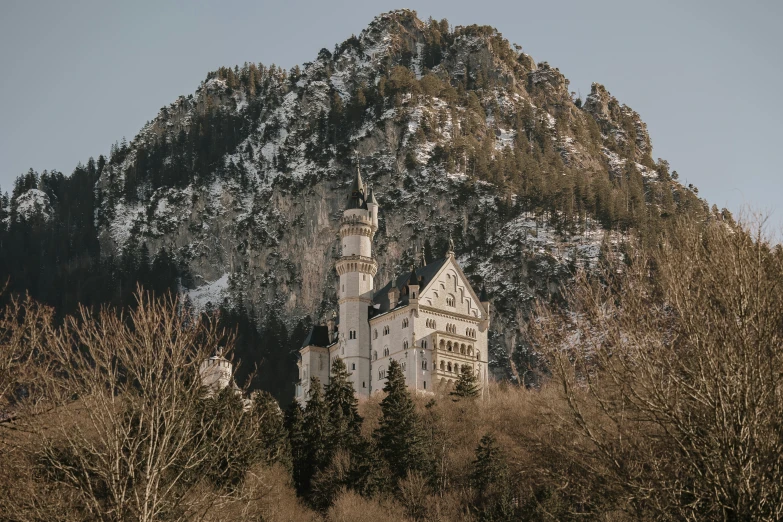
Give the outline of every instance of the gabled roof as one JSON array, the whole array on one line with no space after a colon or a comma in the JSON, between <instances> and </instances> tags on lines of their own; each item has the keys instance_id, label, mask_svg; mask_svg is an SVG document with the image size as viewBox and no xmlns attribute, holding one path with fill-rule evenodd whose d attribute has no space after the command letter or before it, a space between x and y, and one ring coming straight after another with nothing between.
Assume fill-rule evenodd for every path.
<instances>
[{"instance_id":1,"label":"gabled roof","mask_svg":"<svg viewBox=\"0 0 783 522\"><path fill-rule=\"evenodd\" d=\"M311 329L308 335L303 343L302 348L309 346L328 347L331 343L329 337L328 327L325 325L314 325Z\"/></svg>"},{"instance_id":2,"label":"gabled roof","mask_svg":"<svg viewBox=\"0 0 783 522\"><path fill-rule=\"evenodd\" d=\"M373 302L377 305L381 305L377 308L374 308L374 315L384 313L396 307L397 303L389 303L389 292L394 286L399 290L402 304L407 304L408 300L408 295L402 295L402 290L409 282L414 274L418 282L420 294L434 278L443 266L448 262L448 258L444 257L433 261L426 265L418 268L413 271L406 271L392 280L374 293Z\"/></svg>"}]
</instances>

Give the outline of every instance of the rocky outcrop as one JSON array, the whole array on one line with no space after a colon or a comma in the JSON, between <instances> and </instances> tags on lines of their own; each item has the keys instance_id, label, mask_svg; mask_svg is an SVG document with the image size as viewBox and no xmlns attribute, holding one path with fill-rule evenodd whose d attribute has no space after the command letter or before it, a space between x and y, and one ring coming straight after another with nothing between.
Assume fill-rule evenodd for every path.
<instances>
[{"instance_id":1,"label":"rocky outcrop","mask_svg":"<svg viewBox=\"0 0 783 522\"><path fill-rule=\"evenodd\" d=\"M223 296L252 304L261 316L270 306L284 310L289 317L322 316L336 305L334 261L339 254L338 227L356 154L366 182L372 185L381 206L380 228L374 244L379 264L376 285L382 285L428 246L427 256L439 256L450 233L456 239L459 262L476 285L486 285L496 311L490 342L498 368L519 343L519 331L536 297L551 298L576 267L594 265L606 232L588 215L566 231L558 223L558 213L513 205L518 196L496 181L476 178L472 150L489 150L494 157L512 156L516 146L536 140L560 159L535 156L524 172L541 172L550 176L565 176L579 168L605 176L611 156L649 164L651 146L646 127L635 112L620 103L596 83L582 110L573 103L565 77L556 69L516 51L492 28L472 26L444 35L405 10L379 15L361 34L337 46L335 54L325 49L295 74L272 68L257 73L264 78L250 87L230 87L231 76L211 75L192 96L181 97L163 110L104 171L95 189L101 198L97 218L104 251L119 252L129 243L145 242L152 253L164 247L189 266L198 287L228 280ZM197 155L174 156L181 134L210 131L208 126L225 125L224 134L208 134L228 144L226 152L207 168L208 174L170 183L162 173L171 172L170 163ZM436 93L398 87L391 75L399 64L409 69L416 80L429 73L439 78L444 87ZM355 111L348 136L332 120L350 121L346 111ZM589 133L590 119L599 124L601 136ZM457 99L466 90L475 95L464 102ZM150 164L152 146L161 161ZM446 149L452 150L449 162L441 159ZM620 150L629 140L636 146Z\"/></svg>"}]
</instances>

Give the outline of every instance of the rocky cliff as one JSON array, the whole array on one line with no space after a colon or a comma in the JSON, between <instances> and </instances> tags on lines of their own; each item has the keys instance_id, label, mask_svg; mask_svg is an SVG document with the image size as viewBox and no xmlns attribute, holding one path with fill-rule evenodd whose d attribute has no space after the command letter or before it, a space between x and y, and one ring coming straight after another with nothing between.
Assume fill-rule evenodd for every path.
<instances>
[{"instance_id":1,"label":"rocky cliff","mask_svg":"<svg viewBox=\"0 0 783 522\"><path fill-rule=\"evenodd\" d=\"M495 309L491 339L497 374L510 372L508 354L525 350L518 337L535 298L557 299L559 286L580 266L592 267L603 250L617 248L625 231L648 224L692 204L693 196L671 179L663 162L653 162L650 137L639 115L595 83L585 101L577 99L559 69L535 61L488 26L450 27L447 22L420 21L412 11L396 11L377 16L364 31L291 71L254 64L211 72L193 95L182 97L161 111L130 143L116 149L96 184L96 220L103 253L119 253L129 245L145 244L153 254L164 247L187 265L194 278L187 291L196 307L243 301L261 318L272 308L282 309L292 322L307 315L316 320L336 308L334 261L339 254L337 230L355 163L374 190L381 206L381 225L374 244L380 267L376 283L380 286L424 250L429 257L439 257L450 234L454 238L460 263L477 287L485 284Z\"/></svg>"}]
</instances>

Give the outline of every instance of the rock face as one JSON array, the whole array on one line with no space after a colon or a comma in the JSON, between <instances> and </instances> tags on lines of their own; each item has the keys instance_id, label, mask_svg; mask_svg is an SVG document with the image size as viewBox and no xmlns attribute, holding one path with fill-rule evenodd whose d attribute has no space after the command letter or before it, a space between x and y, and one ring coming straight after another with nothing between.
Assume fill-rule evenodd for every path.
<instances>
[{"instance_id":1,"label":"rock face","mask_svg":"<svg viewBox=\"0 0 783 522\"><path fill-rule=\"evenodd\" d=\"M450 234L456 242L458 261L477 288L485 284L496 313L490 338L497 373L509 372L507 356L520 346L519 333L536 297L553 298L575 267L595 264L603 242L611 245L614 237L599 221L598 211L580 203L586 196L579 191L610 180L632 164L647 185L659 183L646 127L636 114L596 83L582 108L568 91L568 82L558 70L515 50L492 28L475 26L450 28L447 23L419 20L413 11L397 11L379 16L357 37L352 37L330 51L322 49L315 60L291 71L254 65L211 73L196 91L161 110L131 143L115 152L95 188L100 203L96 215L103 251L117 253L131 244L145 243L153 254L164 247L189 266L199 306L213 299L250 304L260 317L273 307L293 320L307 315L317 320L336 308L334 260L339 256L338 225L356 160L381 205L380 224L374 247L380 265L375 285L381 286L427 248L426 256L440 257Z\"/></svg>"}]
</instances>

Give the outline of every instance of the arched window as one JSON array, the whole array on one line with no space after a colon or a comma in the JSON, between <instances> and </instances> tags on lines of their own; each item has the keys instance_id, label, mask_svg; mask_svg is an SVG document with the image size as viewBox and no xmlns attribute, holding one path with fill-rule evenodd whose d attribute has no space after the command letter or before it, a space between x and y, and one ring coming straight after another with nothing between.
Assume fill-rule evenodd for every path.
<instances>
[{"instance_id":1,"label":"arched window","mask_svg":"<svg viewBox=\"0 0 783 522\"><path fill-rule=\"evenodd\" d=\"M448 362L447 365L447 370L448 372L452 372L452 366L451 362Z\"/></svg>"},{"instance_id":2,"label":"arched window","mask_svg":"<svg viewBox=\"0 0 783 522\"><path fill-rule=\"evenodd\" d=\"M460 353L464 355L466 352L466 348L465 344L461 344L460 347Z\"/></svg>"},{"instance_id":3,"label":"arched window","mask_svg":"<svg viewBox=\"0 0 783 522\"><path fill-rule=\"evenodd\" d=\"M402 328L407 328L409 324L407 317L402 320Z\"/></svg>"},{"instance_id":4,"label":"arched window","mask_svg":"<svg viewBox=\"0 0 783 522\"><path fill-rule=\"evenodd\" d=\"M480 360L480 353L477 349L476 354L477 361L478 360Z\"/></svg>"},{"instance_id":5,"label":"arched window","mask_svg":"<svg viewBox=\"0 0 783 522\"><path fill-rule=\"evenodd\" d=\"M401 364L401 370L404 372L406 369L406 362L403 361Z\"/></svg>"},{"instance_id":6,"label":"arched window","mask_svg":"<svg viewBox=\"0 0 783 522\"><path fill-rule=\"evenodd\" d=\"M470 356L474 355L473 354L473 350L471 345L468 346L468 351L467 355Z\"/></svg>"},{"instance_id":7,"label":"arched window","mask_svg":"<svg viewBox=\"0 0 783 522\"><path fill-rule=\"evenodd\" d=\"M425 349L427 348L427 342L428 341L424 340L422 341L421 342L421 347Z\"/></svg>"},{"instance_id":8,"label":"arched window","mask_svg":"<svg viewBox=\"0 0 783 522\"><path fill-rule=\"evenodd\" d=\"M442 359L440 362L440 369L443 370L445 369L445 363Z\"/></svg>"},{"instance_id":9,"label":"arched window","mask_svg":"<svg viewBox=\"0 0 783 522\"><path fill-rule=\"evenodd\" d=\"M389 355L389 348L387 347L385 347L383 351L383 356L385 357Z\"/></svg>"},{"instance_id":10,"label":"arched window","mask_svg":"<svg viewBox=\"0 0 783 522\"><path fill-rule=\"evenodd\" d=\"M409 345L408 341L406 339L403 343L403 349L406 350L408 349Z\"/></svg>"},{"instance_id":11,"label":"arched window","mask_svg":"<svg viewBox=\"0 0 783 522\"><path fill-rule=\"evenodd\" d=\"M421 363L421 369L423 370L427 370L427 360L425 359L423 359Z\"/></svg>"},{"instance_id":12,"label":"arched window","mask_svg":"<svg viewBox=\"0 0 783 522\"><path fill-rule=\"evenodd\" d=\"M377 360L377 350L376 350L374 351L373 352L373 361Z\"/></svg>"},{"instance_id":13,"label":"arched window","mask_svg":"<svg viewBox=\"0 0 783 522\"><path fill-rule=\"evenodd\" d=\"M373 335L373 339L377 339L378 337L378 333L377 329L375 329Z\"/></svg>"},{"instance_id":14,"label":"arched window","mask_svg":"<svg viewBox=\"0 0 783 522\"><path fill-rule=\"evenodd\" d=\"M453 295L450 295L446 297L446 302L447 306L455 307L455 299Z\"/></svg>"},{"instance_id":15,"label":"arched window","mask_svg":"<svg viewBox=\"0 0 783 522\"><path fill-rule=\"evenodd\" d=\"M449 341L447 344L447 349L450 353L451 352L453 351L453 347L451 342Z\"/></svg>"},{"instance_id":16,"label":"arched window","mask_svg":"<svg viewBox=\"0 0 783 522\"><path fill-rule=\"evenodd\" d=\"M383 335L388 335L389 333L389 326L387 325L388 326L384 326L383 331Z\"/></svg>"}]
</instances>

